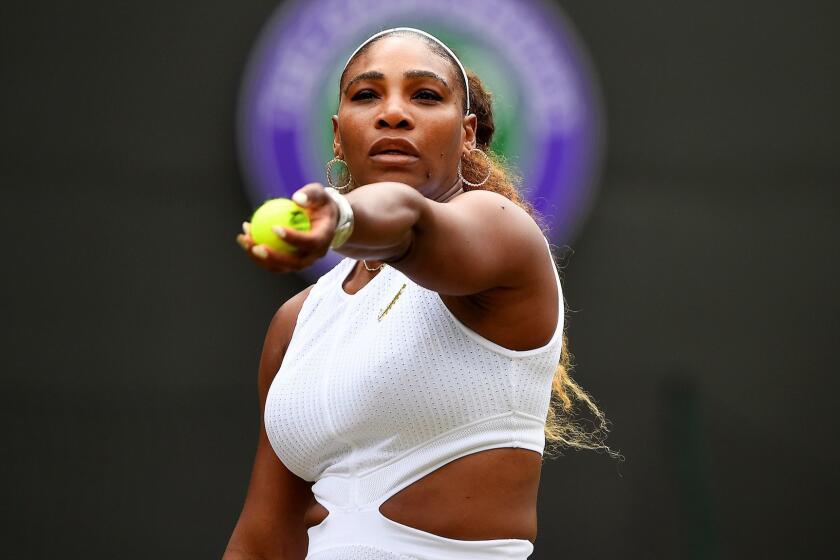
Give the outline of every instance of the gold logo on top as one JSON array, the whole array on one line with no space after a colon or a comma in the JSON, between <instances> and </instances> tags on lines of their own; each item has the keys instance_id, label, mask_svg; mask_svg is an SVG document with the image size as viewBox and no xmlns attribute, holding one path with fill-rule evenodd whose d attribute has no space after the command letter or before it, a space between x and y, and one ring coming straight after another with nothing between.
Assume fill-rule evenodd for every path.
<instances>
[{"instance_id":1,"label":"gold logo on top","mask_svg":"<svg viewBox=\"0 0 840 560\"><path fill-rule=\"evenodd\" d=\"M407 284L403 283L399 290L385 309L381 311L378 317L378 321L381 321L385 315L389 312L399 298Z\"/></svg>"}]
</instances>

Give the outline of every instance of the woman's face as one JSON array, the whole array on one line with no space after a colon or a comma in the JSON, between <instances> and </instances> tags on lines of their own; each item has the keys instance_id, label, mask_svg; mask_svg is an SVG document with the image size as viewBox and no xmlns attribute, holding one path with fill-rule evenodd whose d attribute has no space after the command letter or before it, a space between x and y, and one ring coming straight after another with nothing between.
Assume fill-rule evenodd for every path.
<instances>
[{"instance_id":1,"label":"woman's face","mask_svg":"<svg viewBox=\"0 0 840 560\"><path fill-rule=\"evenodd\" d=\"M475 146L475 129L478 121L474 114L465 118L463 111L463 88L456 85L464 79L451 63L431 51L421 39L410 37L386 37L373 44L349 65L343 81L338 114L332 117L334 136L334 154L345 160L357 185L386 181L393 181L408 184L430 198L449 189L457 179L457 168L460 157Z\"/></svg>"}]
</instances>

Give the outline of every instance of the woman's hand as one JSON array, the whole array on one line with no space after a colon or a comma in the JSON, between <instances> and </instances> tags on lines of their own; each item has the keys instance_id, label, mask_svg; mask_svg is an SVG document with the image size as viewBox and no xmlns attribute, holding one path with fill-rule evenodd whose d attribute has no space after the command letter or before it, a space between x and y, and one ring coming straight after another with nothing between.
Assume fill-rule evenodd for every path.
<instances>
[{"instance_id":1,"label":"woman's hand","mask_svg":"<svg viewBox=\"0 0 840 560\"><path fill-rule=\"evenodd\" d=\"M286 242L298 248L293 252L276 251L262 244L255 244L250 235L250 224L243 221L243 233L237 236L237 241L252 260L265 269L276 272L289 272L304 269L327 253L334 235L338 218L338 209L336 204L327 194L322 184L310 183L295 192L291 198L305 210L309 218L311 229L307 231L301 231L277 225L273 229L276 234Z\"/></svg>"}]
</instances>

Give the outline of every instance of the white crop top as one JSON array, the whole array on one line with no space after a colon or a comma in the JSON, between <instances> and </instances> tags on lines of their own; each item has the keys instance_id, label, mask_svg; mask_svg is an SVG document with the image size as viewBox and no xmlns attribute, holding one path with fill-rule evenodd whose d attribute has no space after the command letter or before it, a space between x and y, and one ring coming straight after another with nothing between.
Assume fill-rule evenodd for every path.
<instances>
[{"instance_id":1,"label":"white crop top","mask_svg":"<svg viewBox=\"0 0 840 560\"><path fill-rule=\"evenodd\" d=\"M547 253L555 272L559 299L558 322L551 340L541 348L519 351L508 349L486 339L460 322L445 306L438 293L419 286L395 268L386 266L353 296L341 287L357 261L346 257L317 281L302 305L288 349L268 392L264 415L265 428L272 447L286 467L302 479L315 482L312 491L321 504L352 510L380 503L418 479L454 459L490 448L517 447L544 453L544 427L551 394L551 384L561 353L563 322L563 296L559 277L546 239Z\"/></svg>"}]
</instances>

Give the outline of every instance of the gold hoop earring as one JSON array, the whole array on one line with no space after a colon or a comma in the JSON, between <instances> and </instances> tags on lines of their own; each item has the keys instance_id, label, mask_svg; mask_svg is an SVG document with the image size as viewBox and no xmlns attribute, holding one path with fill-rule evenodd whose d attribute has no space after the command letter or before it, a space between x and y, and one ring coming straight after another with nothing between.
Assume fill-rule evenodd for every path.
<instances>
[{"instance_id":1,"label":"gold hoop earring","mask_svg":"<svg viewBox=\"0 0 840 560\"><path fill-rule=\"evenodd\" d=\"M326 164L326 179L330 186L342 193L349 191L353 182L353 178L345 161L337 157L335 157ZM345 165L348 178L347 182L342 185L337 185L333 179L332 174L332 167L339 162L343 163Z\"/></svg>"},{"instance_id":2,"label":"gold hoop earring","mask_svg":"<svg viewBox=\"0 0 840 560\"><path fill-rule=\"evenodd\" d=\"M473 148L469 152L478 151L487 161L488 165L488 169L487 176L479 183L472 183L464 178L462 174L462 163L463 158L459 159L458 171L458 175L462 182L466 184L471 187L479 187L483 186L490 177L492 173L492 162L487 154L482 150L478 148Z\"/></svg>"}]
</instances>

